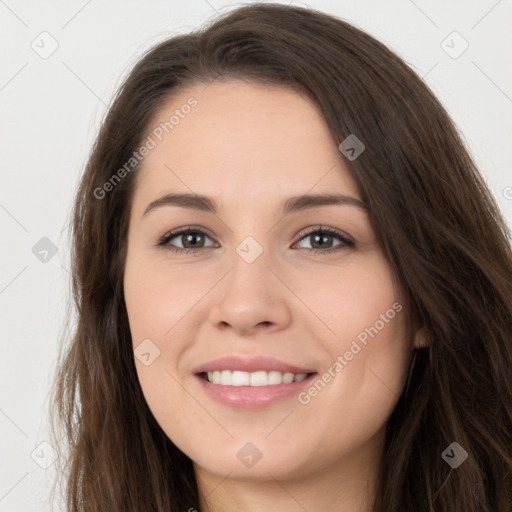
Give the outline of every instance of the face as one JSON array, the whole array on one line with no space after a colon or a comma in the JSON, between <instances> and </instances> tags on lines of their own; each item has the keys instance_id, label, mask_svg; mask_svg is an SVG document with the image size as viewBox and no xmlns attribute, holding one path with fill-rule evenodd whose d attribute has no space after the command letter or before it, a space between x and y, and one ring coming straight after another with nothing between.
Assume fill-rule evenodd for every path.
<instances>
[{"instance_id":1,"label":"face","mask_svg":"<svg viewBox=\"0 0 512 512\"><path fill-rule=\"evenodd\" d=\"M168 102L157 114L147 134L157 143L143 159L131 208L124 288L138 376L148 405L166 435L205 473L255 479L304 477L355 460L374 457L382 446L385 423L398 399L406 377L408 360L414 341L408 327L408 310L375 234L357 186L319 110L308 99L285 87L266 87L235 80L194 85ZM290 199L301 195L318 196L327 194L341 196L336 202ZM157 130L177 109L182 113L168 134ZM169 194L190 194L194 200L170 199ZM207 197L211 203L197 201L198 195Z\"/></svg>"}]
</instances>

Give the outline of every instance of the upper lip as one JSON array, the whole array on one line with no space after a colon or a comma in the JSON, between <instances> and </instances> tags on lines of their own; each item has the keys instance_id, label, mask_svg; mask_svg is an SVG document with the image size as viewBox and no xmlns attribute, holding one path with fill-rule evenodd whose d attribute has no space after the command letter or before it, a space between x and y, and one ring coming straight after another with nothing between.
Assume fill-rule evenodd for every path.
<instances>
[{"instance_id":1,"label":"upper lip","mask_svg":"<svg viewBox=\"0 0 512 512\"><path fill-rule=\"evenodd\" d=\"M197 374L200 373L225 370L250 372L263 371L278 371L282 373L293 373L297 374L302 373L314 373L314 370L303 368L293 365L272 357L264 356L252 356L228 355L208 362L197 367L192 372Z\"/></svg>"}]
</instances>

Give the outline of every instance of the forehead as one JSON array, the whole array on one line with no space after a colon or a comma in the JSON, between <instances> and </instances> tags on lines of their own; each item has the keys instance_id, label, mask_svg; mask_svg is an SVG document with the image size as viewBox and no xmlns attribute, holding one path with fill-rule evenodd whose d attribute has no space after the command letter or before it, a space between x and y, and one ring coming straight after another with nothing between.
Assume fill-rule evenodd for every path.
<instances>
[{"instance_id":1,"label":"forehead","mask_svg":"<svg viewBox=\"0 0 512 512\"><path fill-rule=\"evenodd\" d=\"M231 79L204 84L196 84L174 96L156 113L148 128L147 135L153 138L156 145L143 160L140 167L136 195L152 196L176 190L218 197L220 202L227 203L232 199L254 201L263 196L270 200L308 192L337 192L359 196L357 187L318 107L307 97L291 88L250 83L240 80ZM183 106L196 104L191 108Z\"/></svg>"}]
</instances>

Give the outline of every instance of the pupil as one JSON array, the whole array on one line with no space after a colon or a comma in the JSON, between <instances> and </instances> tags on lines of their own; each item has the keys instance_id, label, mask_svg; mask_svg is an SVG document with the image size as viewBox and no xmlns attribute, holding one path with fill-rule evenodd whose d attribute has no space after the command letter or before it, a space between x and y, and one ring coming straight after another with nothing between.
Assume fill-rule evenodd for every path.
<instances>
[{"instance_id":1,"label":"pupil","mask_svg":"<svg viewBox=\"0 0 512 512\"><path fill-rule=\"evenodd\" d=\"M194 234L189 234L185 235L185 239L186 241L184 245L186 248L188 243L190 241L194 242L192 241L197 238L201 238L202 235L197 233L192 233ZM194 244L191 246L193 247L196 245Z\"/></svg>"},{"instance_id":2,"label":"pupil","mask_svg":"<svg viewBox=\"0 0 512 512\"><path fill-rule=\"evenodd\" d=\"M312 245L316 248L322 248L322 244L320 241L320 247L315 247L317 244L317 240L319 239L323 241L324 242L328 241L331 237L331 235L318 235L318 234L313 236L314 241Z\"/></svg>"}]
</instances>

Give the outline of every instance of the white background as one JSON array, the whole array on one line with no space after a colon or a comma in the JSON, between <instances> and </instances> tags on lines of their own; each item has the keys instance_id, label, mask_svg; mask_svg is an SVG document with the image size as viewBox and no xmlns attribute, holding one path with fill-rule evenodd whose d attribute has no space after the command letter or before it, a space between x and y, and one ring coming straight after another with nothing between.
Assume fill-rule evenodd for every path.
<instances>
[{"instance_id":1,"label":"white background","mask_svg":"<svg viewBox=\"0 0 512 512\"><path fill-rule=\"evenodd\" d=\"M94 137L114 91L139 56L151 45L172 35L190 31L220 13L240 5L219 0L125 1L74 0L65 2L0 0L0 228L1 232L0 271L0 306L2 334L0 365L0 512L23 512L52 510L47 500L54 476L53 465L44 470L37 462L51 462L51 448L43 443L47 440L48 391L55 366L58 343L64 324L68 295L69 261L66 230L73 193ZM309 6L348 20L390 46L423 77L455 120L508 222L512 226L512 148L512 50L512 2L508 0L445 1L399 0L387 1L318 1L294 5ZM440 43L455 30L470 44L467 50L456 59L447 54ZM48 237L58 248L57 255L42 263L31 250L42 237ZM39 35L46 30L57 41L58 49L44 60L30 46L50 48L51 40ZM461 40L450 37L446 43L460 49Z\"/></svg>"}]
</instances>

